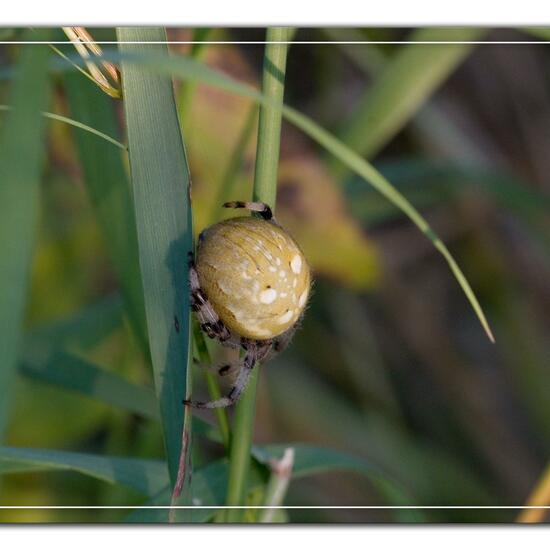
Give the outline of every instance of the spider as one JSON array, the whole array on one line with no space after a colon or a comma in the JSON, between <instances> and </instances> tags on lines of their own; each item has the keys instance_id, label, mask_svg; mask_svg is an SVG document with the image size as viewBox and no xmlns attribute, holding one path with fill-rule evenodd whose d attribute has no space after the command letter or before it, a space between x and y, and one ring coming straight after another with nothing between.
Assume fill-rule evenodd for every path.
<instances>
[{"instance_id":1,"label":"spider","mask_svg":"<svg viewBox=\"0 0 550 550\"><path fill-rule=\"evenodd\" d=\"M199 408L214 408L230 406L237 401L247 385L254 366L271 358L288 345L302 318L310 292L311 282L310 269L301 250L292 238L276 221L269 206L260 202L233 201L223 204L225 208L247 209L257 213L259 217L237 217L209 226L200 234L195 265L193 253L189 252L189 273L192 310L196 313L202 330L211 338L226 346L245 350L244 356L237 366L239 370L234 384L226 397L208 402L187 400L183 403ZM230 371L232 365L224 365L217 370L222 377Z\"/></svg>"}]
</instances>

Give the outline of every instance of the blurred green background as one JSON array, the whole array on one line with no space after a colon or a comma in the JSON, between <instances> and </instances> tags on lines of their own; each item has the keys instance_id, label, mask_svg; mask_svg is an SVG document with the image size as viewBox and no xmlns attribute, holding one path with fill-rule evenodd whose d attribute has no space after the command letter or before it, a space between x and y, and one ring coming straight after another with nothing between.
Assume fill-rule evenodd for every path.
<instances>
[{"instance_id":1,"label":"blurred green background","mask_svg":"<svg viewBox=\"0 0 550 550\"><path fill-rule=\"evenodd\" d=\"M367 45L293 44L289 50L285 102L314 119L368 159L423 213L457 259L483 306L497 340L490 344L451 272L432 245L405 216L288 123L283 126L276 216L306 251L315 275L314 293L305 319L290 348L260 370L255 443L303 442L345 451L369 459L401 484L411 496L411 505L477 505L516 506L524 503L550 457L550 252L548 207L550 203L550 48L541 41L531 45ZM147 359L121 304L118 281L86 180L90 175L76 129L50 120L40 186L39 220L25 320L26 334L22 345L4 444L144 458L162 458L164 450L152 391L141 398L151 404L148 418L133 408L131 397L124 411L70 386L71 360L52 353L47 359L66 366L65 382L58 384L42 369L43 350L61 338L63 323L85 311L95 319L88 341L66 342L71 354L141 386L153 387ZM248 99L199 84L176 84L176 96L191 170L195 232L227 215L219 207L224 200L249 198L252 186L258 106ZM0 505L131 505L145 502L140 493L72 472L35 472L7 474L0 479ZM285 502L290 505L385 505L373 483L355 474L330 472L292 482ZM533 34L513 29L420 30L410 29L310 29L298 29L294 41L398 41L410 39L536 40ZM107 117L112 136L124 142L122 102L107 98L79 74L55 73L49 111L82 120L77 101L84 87L98 102L87 123L94 127L94 117ZM263 45L171 45L174 55L192 55L238 80L259 86ZM0 521L122 521L127 510L0 510ZM399 521L399 514L388 510L326 510L289 510L288 522ZM423 521L514 521L516 510L439 510L422 511ZM264 40L264 29L167 30L170 40ZM0 103L9 104L10 68L27 45L0 45ZM216 444L198 438L193 448L195 469L221 454ZM113 29L88 29L97 40L114 39ZM96 167L99 179L117 177L109 163ZM195 372L194 392L206 394L201 373ZM3 40L20 38L23 31L2 29Z\"/></svg>"}]
</instances>

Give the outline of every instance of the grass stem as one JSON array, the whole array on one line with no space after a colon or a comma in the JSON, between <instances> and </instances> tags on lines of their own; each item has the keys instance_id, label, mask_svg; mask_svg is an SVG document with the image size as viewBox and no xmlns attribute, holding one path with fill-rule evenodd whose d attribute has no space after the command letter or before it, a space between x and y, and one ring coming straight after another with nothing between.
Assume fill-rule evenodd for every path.
<instances>
[{"instance_id":1,"label":"grass stem","mask_svg":"<svg viewBox=\"0 0 550 550\"><path fill-rule=\"evenodd\" d=\"M274 209L276 199L277 181L285 71L288 44L278 43L286 40L290 29L282 28L271 28L267 30L263 69L262 90L270 102L261 106L260 110L253 196L254 200L264 201ZM229 478L226 505L244 505L246 496L247 478L250 462L250 453L254 424L256 391L258 371L257 366L247 387L236 406L234 421L232 442L230 452ZM228 522L242 521L243 515L241 510L228 510L226 518Z\"/></svg>"}]
</instances>

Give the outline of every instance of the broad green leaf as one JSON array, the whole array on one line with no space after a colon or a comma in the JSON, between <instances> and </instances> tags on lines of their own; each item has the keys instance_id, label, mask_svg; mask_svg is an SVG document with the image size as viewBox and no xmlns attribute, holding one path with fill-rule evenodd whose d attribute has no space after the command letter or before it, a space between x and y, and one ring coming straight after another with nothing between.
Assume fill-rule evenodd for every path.
<instances>
[{"instance_id":1,"label":"broad green leaf","mask_svg":"<svg viewBox=\"0 0 550 550\"><path fill-rule=\"evenodd\" d=\"M6 429L11 402L18 348L21 342L21 332L27 299L30 268L33 254L39 202L39 188L43 158L45 149L45 120L40 114L48 105L50 94L48 78L48 47L39 45L26 45L22 49L17 72L10 92L13 111L7 113L0 136L0 248L2 252L0 262L0 287L2 291L0 302L0 386L2 394L0 401L0 442ZM41 38L47 39L48 31L40 31Z\"/></svg>"},{"instance_id":2,"label":"broad green leaf","mask_svg":"<svg viewBox=\"0 0 550 550\"><path fill-rule=\"evenodd\" d=\"M187 264L187 255L193 249L190 198L190 177L176 109L171 78L167 75L163 76L145 67L122 61L122 80L139 251L139 258L143 285L149 342L156 390L159 401L170 475L173 483L176 479L181 447L183 412L182 400L185 396L190 374L188 367L190 352L190 309ZM169 59L166 45L147 45L149 41L166 41L165 31L157 28L120 28L118 32L118 40L135 44L120 44L123 53L153 53L159 59Z\"/></svg>"},{"instance_id":3,"label":"broad green leaf","mask_svg":"<svg viewBox=\"0 0 550 550\"><path fill-rule=\"evenodd\" d=\"M359 154L371 158L404 126L423 104L458 66L474 48L473 44L457 43L453 44L409 44L403 45L382 71L371 86L367 88L355 109L338 134L342 141ZM440 41L476 41L486 32L483 28L421 28L413 32L407 39L417 42Z\"/></svg>"},{"instance_id":4,"label":"broad green leaf","mask_svg":"<svg viewBox=\"0 0 550 550\"><path fill-rule=\"evenodd\" d=\"M144 351L148 351L143 292L139 265L135 218L132 198L121 151L108 142L87 132L76 131L74 134L87 188L105 238L107 249L119 279L122 293L131 324ZM93 83L77 73L68 73L64 80L70 108L76 118L84 124L92 126L107 135L116 135L116 113L112 100Z\"/></svg>"},{"instance_id":5,"label":"broad green leaf","mask_svg":"<svg viewBox=\"0 0 550 550\"><path fill-rule=\"evenodd\" d=\"M63 470L74 471L111 483L117 483L136 490L146 496L150 497L158 493L168 482L168 475L164 461L102 456L90 454L44 449L35 449L0 446L0 474L40 471Z\"/></svg>"}]
</instances>

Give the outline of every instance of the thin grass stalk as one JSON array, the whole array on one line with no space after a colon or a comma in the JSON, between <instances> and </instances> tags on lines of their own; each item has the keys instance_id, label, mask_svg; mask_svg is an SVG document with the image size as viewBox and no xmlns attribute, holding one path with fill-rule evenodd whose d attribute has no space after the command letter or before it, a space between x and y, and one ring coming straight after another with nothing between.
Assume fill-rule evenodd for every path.
<instances>
[{"instance_id":1,"label":"thin grass stalk","mask_svg":"<svg viewBox=\"0 0 550 550\"><path fill-rule=\"evenodd\" d=\"M274 208L276 197L281 125L284 90L284 82L288 45L280 43L288 39L289 28L271 28L267 30L263 70L262 92L271 102L261 106L260 110L253 196L253 200L262 201ZM228 506L244 505L246 496L247 478L250 462L250 455L255 413L255 404L258 370L257 366L245 391L236 406L230 455L229 478L226 502ZM238 510L228 510L226 519L230 522L242 520L242 512Z\"/></svg>"},{"instance_id":2,"label":"thin grass stalk","mask_svg":"<svg viewBox=\"0 0 550 550\"><path fill-rule=\"evenodd\" d=\"M41 115L46 118L72 126L84 131L91 133L112 144L122 150L127 151L126 145L107 135L99 131L98 130L80 122L58 114L42 111ZM0 107L0 111L10 111L14 108L9 105L2 105Z\"/></svg>"}]
</instances>

